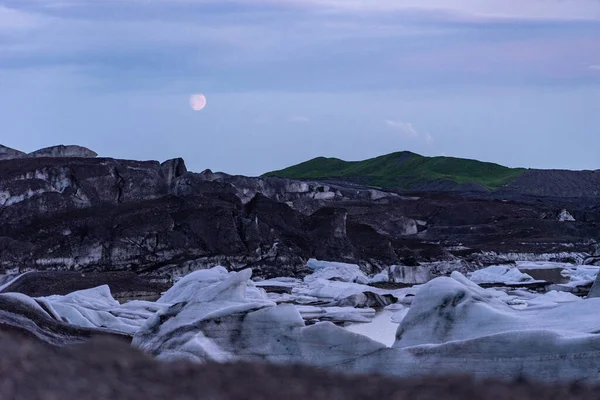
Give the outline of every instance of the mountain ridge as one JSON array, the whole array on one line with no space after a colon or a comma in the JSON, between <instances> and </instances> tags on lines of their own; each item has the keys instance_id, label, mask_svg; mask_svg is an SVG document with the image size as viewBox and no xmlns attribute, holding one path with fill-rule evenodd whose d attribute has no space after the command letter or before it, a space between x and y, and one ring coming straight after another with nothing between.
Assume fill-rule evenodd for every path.
<instances>
[{"instance_id":1,"label":"mountain ridge","mask_svg":"<svg viewBox=\"0 0 600 400\"><path fill-rule=\"evenodd\" d=\"M540 181L540 174L553 176L557 174L569 176L591 174L596 172L588 170L577 171L556 169L513 168L494 163L470 159L443 156L427 157L408 151L400 151L360 161L347 161L335 158L318 157L283 169L264 173L263 177L278 177L292 179L334 180L364 184L380 187L410 190L473 191L493 191L510 189L511 185L522 186L519 180ZM529 178L533 174L535 178Z\"/></svg>"},{"instance_id":2,"label":"mountain ridge","mask_svg":"<svg viewBox=\"0 0 600 400\"><path fill-rule=\"evenodd\" d=\"M308 180L235 176L207 171L196 173L187 171L184 160L140 161L92 157L19 157L0 161L0 211L3 221L0 231L0 274L52 271L86 272L127 271L170 279L197 269L220 265L236 270L251 267L259 277L299 276L306 272L306 261L311 258L359 264L366 273L376 273L390 265L427 265L438 262L458 262L463 271L509 259L513 253L526 260L576 260L582 263L595 253L600 230L600 173L535 173L528 171L501 191L445 193L441 190L408 195L394 190L380 190L362 185Z\"/></svg>"}]
</instances>

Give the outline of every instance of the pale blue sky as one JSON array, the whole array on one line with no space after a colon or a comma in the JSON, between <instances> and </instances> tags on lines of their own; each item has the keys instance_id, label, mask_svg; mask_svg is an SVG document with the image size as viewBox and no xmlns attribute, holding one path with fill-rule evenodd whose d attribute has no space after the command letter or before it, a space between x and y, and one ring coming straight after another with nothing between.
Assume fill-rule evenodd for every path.
<instances>
[{"instance_id":1,"label":"pale blue sky","mask_svg":"<svg viewBox=\"0 0 600 400\"><path fill-rule=\"evenodd\" d=\"M192 170L210 169L253 176L322 155L354 160L406 149L426 155L446 155L481 159L513 166L549 168L600 169L600 1L596 0L95 0L0 0L0 143L26 151L60 143L85 145L106 157L161 160L182 156ZM207 107L198 113L189 109L188 96L201 91L209 98Z\"/></svg>"}]
</instances>

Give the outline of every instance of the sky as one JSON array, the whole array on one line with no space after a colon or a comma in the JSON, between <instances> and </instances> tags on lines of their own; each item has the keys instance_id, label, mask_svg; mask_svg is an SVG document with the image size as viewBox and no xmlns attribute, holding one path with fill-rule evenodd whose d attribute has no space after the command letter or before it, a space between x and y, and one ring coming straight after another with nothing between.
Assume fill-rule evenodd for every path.
<instances>
[{"instance_id":1,"label":"sky","mask_svg":"<svg viewBox=\"0 0 600 400\"><path fill-rule=\"evenodd\" d=\"M185 158L188 169L198 172L208 168L234 174L257 175L320 156L359 160L403 150L431 156L442 155L478 159L515 167L584 169L600 169L600 0L70 0L0 0L0 144L28 152L58 144L77 144L91 148L104 157L161 161L176 157ZM191 110L189 97L202 92L208 100L202 111Z\"/></svg>"}]
</instances>

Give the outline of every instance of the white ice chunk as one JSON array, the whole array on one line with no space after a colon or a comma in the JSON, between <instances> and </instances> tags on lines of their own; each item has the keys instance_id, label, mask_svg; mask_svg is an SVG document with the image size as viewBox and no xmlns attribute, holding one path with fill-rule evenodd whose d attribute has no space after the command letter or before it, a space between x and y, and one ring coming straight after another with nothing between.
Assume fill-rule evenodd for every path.
<instances>
[{"instance_id":1,"label":"white ice chunk","mask_svg":"<svg viewBox=\"0 0 600 400\"><path fill-rule=\"evenodd\" d=\"M305 277L303 281L308 282L320 279L333 280L364 284L369 284L369 279L360 269L359 265L334 262L327 262L310 259L307 264L307 266L315 271L312 274Z\"/></svg>"},{"instance_id":2,"label":"white ice chunk","mask_svg":"<svg viewBox=\"0 0 600 400\"><path fill-rule=\"evenodd\" d=\"M535 281L534 278L527 274L521 273L520 269L507 267L500 265L496 265L475 271L470 274L470 278L473 282L478 283L530 283Z\"/></svg>"},{"instance_id":3,"label":"white ice chunk","mask_svg":"<svg viewBox=\"0 0 600 400\"><path fill-rule=\"evenodd\" d=\"M395 314L391 311L382 311L376 315L370 323L354 323L345 327L345 330L366 336L376 341L380 342L389 347L391 347L395 340L395 336L398 325L398 323L393 320Z\"/></svg>"},{"instance_id":4,"label":"white ice chunk","mask_svg":"<svg viewBox=\"0 0 600 400\"><path fill-rule=\"evenodd\" d=\"M135 333L153 313L166 307L165 305L146 301L138 301L126 303L122 305L112 297L110 290L106 284L95 288L77 291L63 296L58 295L36 298L37 302L41 303L54 318L78 326L94 328L103 328L131 334Z\"/></svg>"},{"instance_id":5,"label":"white ice chunk","mask_svg":"<svg viewBox=\"0 0 600 400\"><path fill-rule=\"evenodd\" d=\"M414 300L409 311L398 328L397 341L393 346L398 348L431 343L440 343L457 340L466 340L502 332L537 329L562 331L580 334L600 331L600 320L597 316L600 299L593 299L561 303L552 308L515 310L494 292L483 289L467 279L460 273L454 272L450 278L444 277L438 278L421 287Z\"/></svg>"}]
</instances>

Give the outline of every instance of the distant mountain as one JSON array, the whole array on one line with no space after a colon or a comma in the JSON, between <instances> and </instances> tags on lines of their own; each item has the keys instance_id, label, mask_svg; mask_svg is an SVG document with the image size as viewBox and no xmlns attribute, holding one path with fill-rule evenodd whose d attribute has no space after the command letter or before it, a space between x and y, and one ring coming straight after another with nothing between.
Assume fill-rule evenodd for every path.
<instances>
[{"instance_id":1,"label":"distant mountain","mask_svg":"<svg viewBox=\"0 0 600 400\"><path fill-rule=\"evenodd\" d=\"M527 170L523 168L510 168L492 163L474 160L448 157L427 157L406 151L393 153L362 161L349 162L334 158L319 157L278 171L269 172L263 176L274 176L291 179L328 179L346 181L382 187L394 187L406 189L431 190L463 189L468 190L494 190L500 188L524 174Z\"/></svg>"},{"instance_id":2,"label":"distant mountain","mask_svg":"<svg viewBox=\"0 0 600 400\"><path fill-rule=\"evenodd\" d=\"M9 160L19 158L46 158L50 157L55 158L75 157L88 158L93 158L97 157L97 153L84 147L75 145L59 145L43 148L28 154L23 152L0 144L0 160Z\"/></svg>"},{"instance_id":3,"label":"distant mountain","mask_svg":"<svg viewBox=\"0 0 600 400\"><path fill-rule=\"evenodd\" d=\"M0 160L17 158L25 155L25 153L0 144Z\"/></svg>"}]
</instances>

